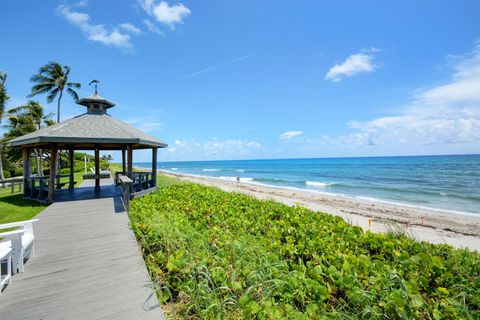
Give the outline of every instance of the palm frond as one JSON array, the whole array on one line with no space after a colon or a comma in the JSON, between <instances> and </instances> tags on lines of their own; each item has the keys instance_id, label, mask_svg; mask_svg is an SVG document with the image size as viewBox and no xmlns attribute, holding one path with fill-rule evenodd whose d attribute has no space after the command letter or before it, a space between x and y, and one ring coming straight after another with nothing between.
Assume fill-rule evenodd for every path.
<instances>
[{"instance_id":1,"label":"palm frond","mask_svg":"<svg viewBox=\"0 0 480 320\"><path fill-rule=\"evenodd\" d=\"M30 98L36 95L46 93L54 89L55 85L52 83L40 83L42 84L38 84L32 87L31 92L27 97Z\"/></svg>"},{"instance_id":2,"label":"palm frond","mask_svg":"<svg viewBox=\"0 0 480 320\"><path fill-rule=\"evenodd\" d=\"M41 83L48 82L54 83L55 81L55 80L51 75L47 74L47 75L38 73L40 74L38 74L32 75L30 79L31 82Z\"/></svg>"},{"instance_id":3,"label":"palm frond","mask_svg":"<svg viewBox=\"0 0 480 320\"><path fill-rule=\"evenodd\" d=\"M55 121L52 119L48 119L44 120L44 122L47 127L51 126L55 124Z\"/></svg>"},{"instance_id":4,"label":"palm frond","mask_svg":"<svg viewBox=\"0 0 480 320\"><path fill-rule=\"evenodd\" d=\"M76 89L80 89L81 88L81 84L80 83L76 83L71 82L67 83L68 88L69 87L72 87Z\"/></svg>"},{"instance_id":5,"label":"palm frond","mask_svg":"<svg viewBox=\"0 0 480 320\"><path fill-rule=\"evenodd\" d=\"M51 103L55 98L56 97L60 90L58 87L54 89L52 90L51 90L47 97L47 102Z\"/></svg>"},{"instance_id":6,"label":"palm frond","mask_svg":"<svg viewBox=\"0 0 480 320\"><path fill-rule=\"evenodd\" d=\"M64 66L64 74L66 78L67 78L69 74L71 69L70 68L69 66Z\"/></svg>"},{"instance_id":7,"label":"palm frond","mask_svg":"<svg viewBox=\"0 0 480 320\"><path fill-rule=\"evenodd\" d=\"M67 91L72 97L75 101L78 101L79 99L78 94L73 89L69 88L68 87Z\"/></svg>"}]
</instances>

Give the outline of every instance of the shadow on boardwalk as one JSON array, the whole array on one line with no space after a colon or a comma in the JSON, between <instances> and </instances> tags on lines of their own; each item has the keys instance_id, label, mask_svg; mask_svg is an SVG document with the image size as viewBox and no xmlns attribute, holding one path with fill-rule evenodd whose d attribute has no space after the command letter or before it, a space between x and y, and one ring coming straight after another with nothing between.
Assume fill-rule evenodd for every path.
<instances>
[{"instance_id":1,"label":"shadow on boardwalk","mask_svg":"<svg viewBox=\"0 0 480 320\"><path fill-rule=\"evenodd\" d=\"M155 295L150 288L150 281L139 249L133 233L128 225L128 217L121 202L117 188L111 184L111 180L102 180L102 191L95 192L88 181L72 191L63 190L58 193L56 201L38 215L39 221L36 226L36 255L27 263L25 273L14 275L12 283L0 296L0 319L36 319L129 319L164 319Z\"/></svg>"}]
</instances>

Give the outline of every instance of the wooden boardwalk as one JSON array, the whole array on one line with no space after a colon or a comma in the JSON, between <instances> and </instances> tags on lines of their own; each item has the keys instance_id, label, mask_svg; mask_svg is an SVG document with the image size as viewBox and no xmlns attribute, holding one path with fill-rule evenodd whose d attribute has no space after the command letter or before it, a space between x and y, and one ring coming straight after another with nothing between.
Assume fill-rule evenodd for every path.
<instances>
[{"instance_id":1,"label":"wooden boardwalk","mask_svg":"<svg viewBox=\"0 0 480 320\"><path fill-rule=\"evenodd\" d=\"M132 230L128 226L129 221L120 199L119 192L110 179L102 181L102 191L95 193L92 187L92 181L86 182L73 191L63 190L57 195L56 201L37 216L39 220L35 227L36 241L36 254L26 265L25 272L14 276L11 285L0 295L0 320L7 320L93 319L164 319L157 298L150 287L149 278L142 257Z\"/></svg>"}]
</instances>

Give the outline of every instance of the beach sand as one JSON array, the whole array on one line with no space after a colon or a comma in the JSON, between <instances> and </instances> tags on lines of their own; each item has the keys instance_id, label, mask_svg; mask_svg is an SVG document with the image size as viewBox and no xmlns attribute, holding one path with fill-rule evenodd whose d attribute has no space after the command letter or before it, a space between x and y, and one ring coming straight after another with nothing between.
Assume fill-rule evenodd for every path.
<instances>
[{"instance_id":1,"label":"beach sand","mask_svg":"<svg viewBox=\"0 0 480 320\"><path fill-rule=\"evenodd\" d=\"M446 243L458 248L467 248L480 251L480 218L473 215L460 214L395 205L361 199L315 193L307 191L286 189L250 184L242 182L238 183L205 176L200 177L183 174L161 173L177 178L177 179L216 187L229 192L239 192L263 199L274 200L289 205L300 205L315 211L323 212L341 217L351 224L373 232L385 232L391 230L403 231L417 240L435 243Z\"/></svg>"}]
</instances>

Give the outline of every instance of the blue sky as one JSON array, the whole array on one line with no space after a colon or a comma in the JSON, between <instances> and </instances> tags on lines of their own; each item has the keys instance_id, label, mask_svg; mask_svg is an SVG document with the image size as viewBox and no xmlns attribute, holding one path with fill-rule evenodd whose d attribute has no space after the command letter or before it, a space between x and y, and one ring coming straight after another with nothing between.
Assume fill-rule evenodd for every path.
<instances>
[{"instance_id":1,"label":"blue sky","mask_svg":"<svg viewBox=\"0 0 480 320\"><path fill-rule=\"evenodd\" d=\"M2 1L0 13L0 26L3 31L0 41L0 70L8 72L8 89L11 96L10 107L24 102L32 86L28 79L41 65L54 60L72 67L71 79L82 83L81 96L91 94L92 90L87 84L94 78L100 80L99 93L117 104L109 113L166 141L171 146L159 154L159 160L192 160L432 154L480 153L480 1L223 1L162 1L156 0L92 1ZM62 106L62 119L79 114L85 109L66 97ZM148 152L138 152L135 160L150 160ZM36 98L54 112L55 104L47 105L44 96Z\"/></svg>"}]
</instances>

